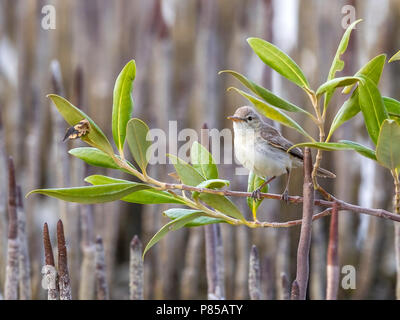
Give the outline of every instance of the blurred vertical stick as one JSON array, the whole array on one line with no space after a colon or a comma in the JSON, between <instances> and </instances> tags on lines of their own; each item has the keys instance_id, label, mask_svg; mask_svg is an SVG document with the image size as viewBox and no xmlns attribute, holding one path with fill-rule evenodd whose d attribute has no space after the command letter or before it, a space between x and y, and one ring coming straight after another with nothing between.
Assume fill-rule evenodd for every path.
<instances>
[{"instance_id":1,"label":"blurred vertical stick","mask_svg":"<svg viewBox=\"0 0 400 320\"><path fill-rule=\"evenodd\" d=\"M396 264L397 277L396 284L396 299L400 301L400 226L399 222L394 224L395 239L395 243L394 248L395 246ZM392 171L392 175L394 180L395 190L395 194L393 200L393 209L395 213L400 214L400 181L397 169L393 170Z\"/></svg>"},{"instance_id":2,"label":"blurred vertical stick","mask_svg":"<svg viewBox=\"0 0 400 320\"><path fill-rule=\"evenodd\" d=\"M7 262L6 271L5 287L4 294L6 300L16 300L18 296L19 259L18 226L16 202L16 192L15 171L13 159L10 156L8 163L8 175L9 179L8 188L8 216L9 220L8 235Z\"/></svg>"},{"instance_id":3,"label":"blurred vertical stick","mask_svg":"<svg viewBox=\"0 0 400 320\"><path fill-rule=\"evenodd\" d=\"M305 148L304 155L304 166L303 203L303 214L297 256L297 270L296 279L299 289L299 300L305 300L306 298L307 287L309 275L309 256L311 240L313 208L314 208L314 191L311 174L313 167L312 163L311 152L309 148Z\"/></svg>"},{"instance_id":4,"label":"blurred vertical stick","mask_svg":"<svg viewBox=\"0 0 400 320\"><path fill-rule=\"evenodd\" d=\"M71 287L69 273L68 269L67 250L65 240L63 223L60 219L57 224L57 232L58 254L58 262L59 280L60 300L72 300L71 291Z\"/></svg>"},{"instance_id":5,"label":"blurred vertical stick","mask_svg":"<svg viewBox=\"0 0 400 320\"><path fill-rule=\"evenodd\" d=\"M219 224L212 224L204 226L205 233L206 261L206 266L208 290L208 300L218 300L225 299L224 276L223 246L222 243L221 228ZM209 134L206 122L202 127L201 134L201 144L209 151Z\"/></svg>"},{"instance_id":6,"label":"blurred vertical stick","mask_svg":"<svg viewBox=\"0 0 400 320\"><path fill-rule=\"evenodd\" d=\"M55 268L55 264L53 252L47 223L44 223L43 232L43 240L45 259L45 266L43 271L47 286L48 294L48 300L58 300L58 277L57 272Z\"/></svg>"},{"instance_id":7,"label":"blurred vertical stick","mask_svg":"<svg viewBox=\"0 0 400 320\"><path fill-rule=\"evenodd\" d=\"M265 296L264 297L265 300L272 300L274 299L275 291L275 280L274 273L275 275L274 264L274 260L271 256L270 254L263 259L263 263L261 263L261 285L262 291Z\"/></svg>"},{"instance_id":8,"label":"blurred vertical stick","mask_svg":"<svg viewBox=\"0 0 400 320\"><path fill-rule=\"evenodd\" d=\"M327 262L327 285L326 300L336 300L338 292L339 286L339 267L338 244L338 208L337 203L335 203L332 211L330 225L329 241L328 245Z\"/></svg>"},{"instance_id":9,"label":"blurred vertical stick","mask_svg":"<svg viewBox=\"0 0 400 320\"><path fill-rule=\"evenodd\" d=\"M2 114L2 108L0 108L0 170L0 184L2 187L0 194L0 266L6 266L6 259L7 237L7 200L5 187L7 184L7 164L5 152L5 138L3 129ZM5 281L5 268L3 267L0 270L0 285L3 286Z\"/></svg>"},{"instance_id":10,"label":"blurred vertical stick","mask_svg":"<svg viewBox=\"0 0 400 320\"><path fill-rule=\"evenodd\" d=\"M106 275L106 271L105 256L103 243L102 239L99 235L96 240L96 247L95 260L96 266L95 270L96 286L97 300L109 300L109 293Z\"/></svg>"},{"instance_id":11,"label":"blurred vertical stick","mask_svg":"<svg viewBox=\"0 0 400 320\"><path fill-rule=\"evenodd\" d=\"M260 263L259 256L257 248L254 244L251 249L249 263L249 276L248 283L249 293L251 300L261 300L261 284Z\"/></svg>"},{"instance_id":12,"label":"blurred vertical stick","mask_svg":"<svg viewBox=\"0 0 400 320\"><path fill-rule=\"evenodd\" d=\"M281 290L281 295L280 299L283 300L290 300L290 289L289 280L286 273L282 271L281 276L280 282Z\"/></svg>"},{"instance_id":13,"label":"blurred vertical stick","mask_svg":"<svg viewBox=\"0 0 400 320\"><path fill-rule=\"evenodd\" d=\"M130 292L130 300L143 300L143 271L142 248L142 244L139 238L135 235L131 241L130 250L130 268L129 272L130 280L129 284Z\"/></svg>"},{"instance_id":14,"label":"blurred vertical stick","mask_svg":"<svg viewBox=\"0 0 400 320\"><path fill-rule=\"evenodd\" d=\"M28 249L28 244L26 228L26 217L23 205L21 186L17 186L16 194L17 198L17 210L18 228L19 250L19 290L20 300L32 300L31 279L30 274L31 270Z\"/></svg>"}]
</instances>

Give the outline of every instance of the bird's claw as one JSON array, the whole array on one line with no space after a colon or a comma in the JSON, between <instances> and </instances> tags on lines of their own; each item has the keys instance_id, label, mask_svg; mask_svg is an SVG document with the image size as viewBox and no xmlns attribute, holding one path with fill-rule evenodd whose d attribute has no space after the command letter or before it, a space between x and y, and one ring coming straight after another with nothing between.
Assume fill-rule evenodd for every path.
<instances>
[{"instance_id":1,"label":"bird's claw","mask_svg":"<svg viewBox=\"0 0 400 320\"><path fill-rule=\"evenodd\" d=\"M281 198L282 200L286 202L287 205L289 201L289 199L288 190L286 190L282 193Z\"/></svg>"},{"instance_id":2,"label":"bird's claw","mask_svg":"<svg viewBox=\"0 0 400 320\"><path fill-rule=\"evenodd\" d=\"M261 190L259 189L257 189L253 191L251 195L251 197L255 200L261 200Z\"/></svg>"}]
</instances>

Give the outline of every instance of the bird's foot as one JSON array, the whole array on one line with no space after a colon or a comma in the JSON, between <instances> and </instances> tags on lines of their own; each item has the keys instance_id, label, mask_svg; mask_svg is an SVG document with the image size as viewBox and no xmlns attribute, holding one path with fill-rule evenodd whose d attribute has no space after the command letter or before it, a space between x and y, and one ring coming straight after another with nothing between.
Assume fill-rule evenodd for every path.
<instances>
[{"instance_id":1,"label":"bird's foot","mask_svg":"<svg viewBox=\"0 0 400 320\"><path fill-rule=\"evenodd\" d=\"M285 201L287 205L289 201L289 199L288 190L286 190L282 193L281 198L281 200Z\"/></svg>"},{"instance_id":2,"label":"bird's foot","mask_svg":"<svg viewBox=\"0 0 400 320\"><path fill-rule=\"evenodd\" d=\"M251 195L251 197L255 200L261 200L261 191L259 187L258 189L254 190Z\"/></svg>"}]
</instances>

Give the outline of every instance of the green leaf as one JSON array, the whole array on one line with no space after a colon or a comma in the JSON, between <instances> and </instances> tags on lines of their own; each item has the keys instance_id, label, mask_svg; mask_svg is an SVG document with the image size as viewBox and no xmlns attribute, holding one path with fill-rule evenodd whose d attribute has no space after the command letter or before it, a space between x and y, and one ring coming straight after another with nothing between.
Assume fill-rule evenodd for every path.
<instances>
[{"instance_id":1,"label":"green leaf","mask_svg":"<svg viewBox=\"0 0 400 320\"><path fill-rule=\"evenodd\" d=\"M199 196L200 200L201 200L211 207L222 213L240 220L245 220L242 214L238 208L227 198L224 196L206 193L201 193Z\"/></svg>"},{"instance_id":2,"label":"green leaf","mask_svg":"<svg viewBox=\"0 0 400 320\"><path fill-rule=\"evenodd\" d=\"M265 101L270 104L278 108L291 112L301 112L311 116L311 114L305 110L277 96L270 91L258 85L252 81L248 79L241 74L231 70L224 70L219 72L219 74L224 73L228 73L232 75L237 79L245 86Z\"/></svg>"},{"instance_id":3,"label":"green leaf","mask_svg":"<svg viewBox=\"0 0 400 320\"><path fill-rule=\"evenodd\" d=\"M133 86L133 82L135 78L136 74L136 65L134 60L130 60L125 66L119 75L115 83L113 97L112 126L112 131L114 140L117 147L121 155L123 153L123 149L126 136L126 130L127 124L131 117L133 108L132 92Z\"/></svg>"},{"instance_id":4,"label":"green leaf","mask_svg":"<svg viewBox=\"0 0 400 320\"><path fill-rule=\"evenodd\" d=\"M319 96L326 92L333 92L335 88L340 87L346 86L350 84L353 84L359 81L362 81L362 79L358 77L342 77L338 78L335 78L326 82L320 86L316 92L316 95Z\"/></svg>"},{"instance_id":5,"label":"green leaf","mask_svg":"<svg viewBox=\"0 0 400 320\"><path fill-rule=\"evenodd\" d=\"M351 97L344 103L336 115L331 125L327 140L329 140L332 135L336 129L340 127L343 123L351 119L360 112L358 87L356 88L353 93ZM387 56L383 54L377 56L371 60L366 64L356 73L355 77L366 77L373 81L376 85L378 84L382 73L386 57ZM349 93L352 87L350 86L344 88L343 93ZM347 92L346 88L350 88Z\"/></svg>"},{"instance_id":6,"label":"green leaf","mask_svg":"<svg viewBox=\"0 0 400 320\"><path fill-rule=\"evenodd\" d=\"M380 131L380 127L384 120L388 118L388 115L384 105L383 100L379 91L377 87L374 82L367 78L365 78L365 82L359 84L359 98L360 108L363 114L365 120L365 124L370 137L376 145Z\"/></svg>"},{"instance_id":7,"label":"green leaf","mask_svg":"<svg viewBox=\"0 0 400 320\"><path fill-rule=\"evenodd\" d=\"M254 104L255 107L266 117L279 122L286 126L287 126L296 130L311 140L314 140L300 125L291 118L279 110L252 96L246 93L241 90L233 87L229 89L233 89Z\"/></svg>"},{"instance_id":8,"label":"green leaf","mask_svg":"<svg viewBox=\"0 0 400 320\"><path fill-rule=\"evenodd\" d=\"M251 171L249 174L248 179L248 185L247 192L252 192L259 188L264 182L265 180L259 177ZM254 198L250 197L247 198L247 203L249 207L252 212L257 210L263 199L259 200L255 200ZM261 189L262 194L268 192L268 184Z\"/></svg>"},{"instance_id":9,"label":"green leaf","mask_svg":"<svg viewBox=\"0 0 400 320\"><path fill-rule=\"evenodd\" d=\"M181 217L171 221L162 227L152 238L146 246L143 253L143 257L149 249L162 239L167 233L171 231L175 231L183 227L190 222L196 218L201 217L202 213L198 211L195 211L181 216Z\"/></svg>"},{"instance_id":10,"label":"green leaf","mask_svg":"<svg viewBox=\"0 0 400 320\"><path fill-rule=\"evenodd\" d=\"M342 106L337 113L334 118L331 125L327 140L329 140L336 129L340 127L341 125L355 116L360 112L359 99L358 89L356 89L350 98L344 102Z\"/></svg>"},{"instance_id":11,"label":"green leaf","mask_svg":"<svg viewBox=\"0 0 400 320\"><path fill-rule=\"evenodd\" d=\"M342 71L344 67L344 62L345 61L341 60L341 56L347 49L351 33L356 24L363 20L359 19L354 22L348 27L343 35L334 58L329 72L328 75L327 81L333 80L335 78L336 72ZM325 95L324 104L325 109L331 98L333 93L333 89L329 89Z\"/></svg>"},{"instance_id":12,"label":"green leaf","mask_svg":"<svg viewBox=\"0 0 400 320\"><path fill-rule=\"evenodd\" d=\"M389 63L391 63L391 62L400 60L400 51L399 51L389 59Z\"/></svg>"},{"instance_id":13,"label":"green leaf","mask_svg":"<svg viewBox=\"0 0 400 320\"><path fill-rule=\"evenodd\" d=\"M400 126L396 121L387 119L383 123L379 135L376 152L377 159L380 164L390 169L394 169L400 167Z\"/></svg>"},{"instance_id":14,"label":"green leaf","mask_svg":"<svg viewBox=\"0 0 400 320\"><path fill-rule=\"evenodd\" d=\"M90 145L99 149L110 155L115 153L114 152L108 140L104 134L101 130L94 122L91 118L64 98L54 94L50 94L46 96L51 99L58 110L67 123L71 126L75 125L84 119L88 120L90 124L90 132L86 135L81 137L81 139Z\"/></svg>"},{"instance_id":15,"label":"green leaf","mask_svg":"<svg viewBox=\"0 0 400 320\"><path fill-rule=\"evenodd\" d=\"M147 151L153 142L147 140L147 136L149 129L145 122L136 118L132 118L134 119L129 120L127 126L127 140L129 148L133 157L140 168L141 168L142 172L146 172L146 168L149 160L148 158Z\"/></svg>"},{"instance_id":16,"label":"green leaf","mask_svg":"<svg viewBox=\"0 0 400 320\"><path fill-rule=\"evenodd\" d=\"M358 77L363 76L368 78L373 81L377 86L379 83L383 69L386 59L386 55L384 54L380 54L372 59L359 70L355 75L355 77ZM343 90L342 93L346 94L350 93L351 89L352 89L353 85L348 85L350 86L346 86Z\"/></svg>"},{"instance_id":17,"label":"green leaf","mask_svg":"<svg viewBox=\"0 0 400 320\"><path fill-rule=\"evenodd\" d=\"M309 88L309 84L305 76L302 71L296 63L287 55L276 46L264 40L257 38L249 38L247 40L250 46L253 50L260 58L263 62L289 80L293 82L299 86L303 88Z\"/></svg>"},{"instance_id":18,"label":"green leaf","mask_svg":"<svg viewBox=\"0 0 400 320\"><path fill-rule=\"evenodd\" d=\"M198 187L196 188L215 189L219 189L225 186L229 186L230 182L229 180L215 179L210 179L212 180L208 180L204 181L195 187ZM192 194L193 198L198 198L198 197L200 193L196 191L195 190Z\"/></svg>"},{"instance_id":19,"label":"green leaf","mask_svg":"<svg viewBox=\"0 0 400 320\"><path fill-rule=\"evenodd\" d=\"M144 190L136 191L120 199L126 202L141 204L157 204L168 203L185 204L185 202L180 200L176 198L171 194L165 191L150 188ZM99 175L93 175L85 178L85 181L94 185L100 185L120 183L133 183L133 182L121 179L112 178L107 176Z\"/></svg>"},{"instance_id":20,"label":"green leaf","mask_svg":"<svg viewBox=\"0 0 400 320\"><path fill-rule=\"evenodd\" d=\"M218 169L213 159L211 154L208 152L206 148L196 141L192 144L190 156L191 154L191 161L193 166L201 175L207 179L218 179Z\"/></svg>"},{"instance_id":21,"label":"green leaf","mask_svg":"<svg viewBox=\"0 0 400 320\"><path fill-rule=\"evenodd\" d=\"M394 99L389 97L382 97L387 111L389 114L390 115L400 116L400 101Z\"/></svg>"},{"instance_id":22,"label":"green leaf","mask_svg":"<svg viewBox=\"0 0 400 320\"><path fill-rule=\"evenodd\" d=\"M150 186L138 183L117 183L115 184L111 184L94 186L90 186L69 188L47 189L39 189L31 191L27 196L33 193L39 193L66 201L87 204L101 203L119 200L124 197L133 192L145 189L151 188Z\"/></svg>"},{"instance_id":23,"label":"green leaf","mask_svg":"<svg viewBox=\"0 0 400 320\"><path fill-rule=\"evenodd\" d=\"M115 169L121 169L114 161L111 156L100 150L96 148L88 147L78 147L80 148L75 148L68 151L68 153L84 161L90 165L100 167Z\"/></svg>"},{"instance_id":24,"label":"green leaf","mask_svg":"<svg viewBox=\"0 0 400 320\"><path fill-rule=\"evenodd\" d=\"M375 151L371 149L355 142L345 140L341 140L340 142L331 143L326 142L304 143L297 144L290 148L298 147L302 148L303 147L309 147L319 149L326 151L335 151L348 150L352 150L356 151L364 156L376 161Z\"/></svg>"},{"instance_id":25,"label":"green leaf","mask_svg":"<svg viewBox=\"0 0 400 320\"><path fill-rule=\"evenodd\" d=\"M184 184L192 186L196 186L200 184L202 182L206 180L198 171L183 160L173 155L168 155L172 162L178 175L182 182Z\"/></svg>"},{"instance_id":26,"label":"green leaf","mask_svg":"<svg viewBox=\"0 0 400 320\"><path fill-rule=\"evenodd\" d=\"M187 223L184 227L195 227L218 223L227 223L227 221L222 219L215 218L207 216L203 215L205 216L200 216L194 219ZM203 212L196 210L185 209L179 208L172 208L174 209L169 209L165 211L164 212L164 216L165 215L172 220L178 219L182 217L196 212L204 214Z\"/></svg>"}]
</instances>

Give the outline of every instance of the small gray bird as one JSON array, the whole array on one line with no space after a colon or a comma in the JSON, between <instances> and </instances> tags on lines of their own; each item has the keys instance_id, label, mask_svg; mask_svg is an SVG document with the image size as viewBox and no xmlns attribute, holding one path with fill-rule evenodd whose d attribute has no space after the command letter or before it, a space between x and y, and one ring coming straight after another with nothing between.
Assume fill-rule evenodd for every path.
<instances>
[{"instance_id":1,"label":"small gray bird","mask_svg":"<svg viewBox=\"0 0 400 320\"><path fill-rule=\"evenodd\" d=\"M244 106L237 109L234 115L227 118L233 121L234 137L234 144L235 156L243 166L261 178L266 180L258 189L253 192L252 197L256 199L260 199L261 189L278 176L287 173L286 186L281 198L288 201L288 189L291 169L303 166L303 155L302 150L296 147L292 149L288 152L288 149L294 145L285 138L284 138L278 130L263 121L253 108L248 106ZM317 172L318 176L326 178L336 178L334 174L323 168L319 168Z\"/></svg>"}]
</instances>

